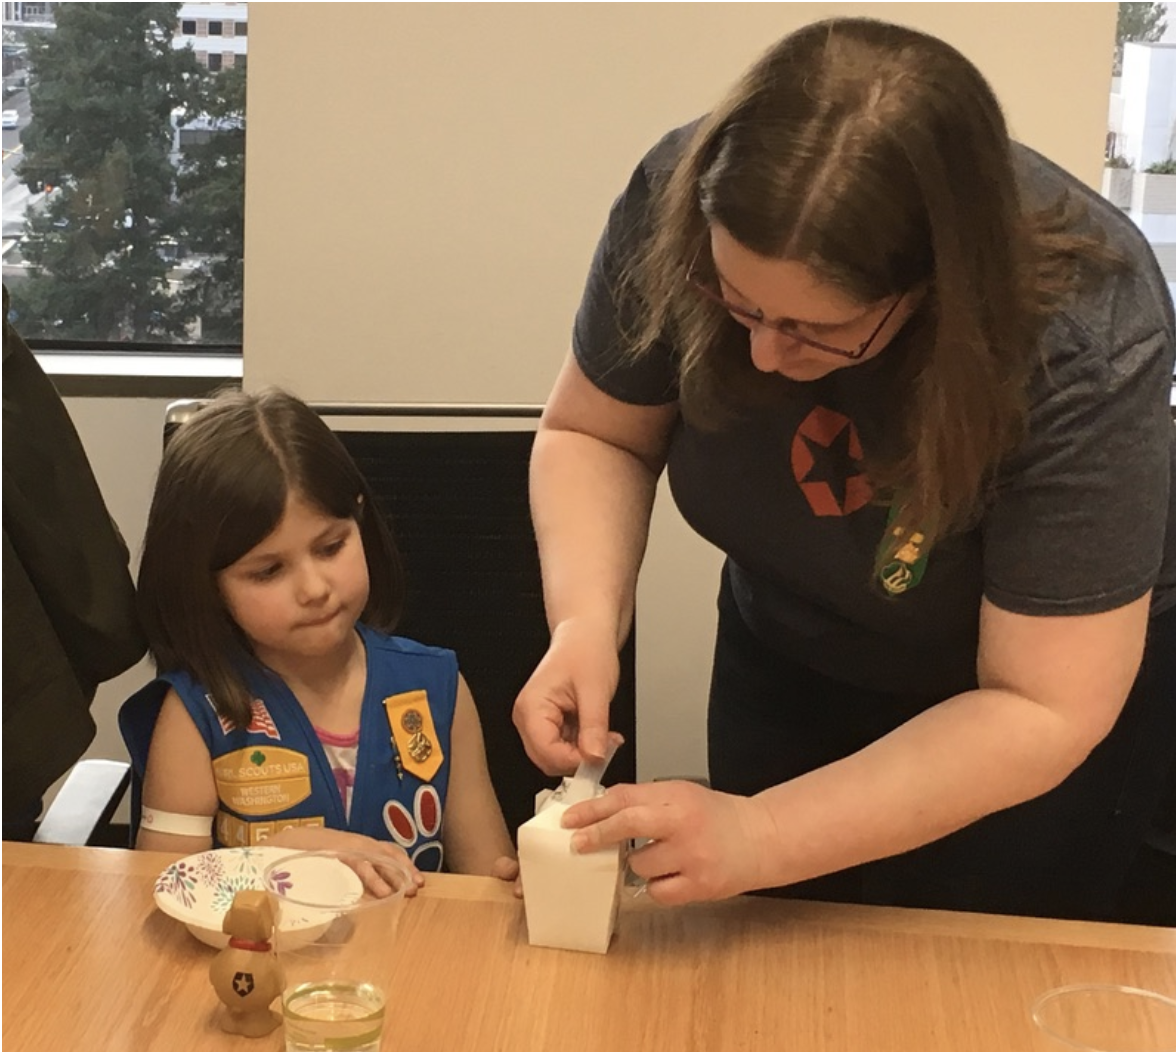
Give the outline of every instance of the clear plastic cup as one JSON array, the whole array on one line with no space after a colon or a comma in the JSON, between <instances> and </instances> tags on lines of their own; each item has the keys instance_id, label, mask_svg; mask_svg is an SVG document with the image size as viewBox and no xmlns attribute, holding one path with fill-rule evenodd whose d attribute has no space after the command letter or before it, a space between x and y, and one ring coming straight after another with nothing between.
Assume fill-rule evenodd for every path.
<instances>
[{"instance_id":1,"label":"clear plastic cup","mask_svg":"<svg viewBox=\"0 0 1176 1052\"><path fill-rule=\"evenodd\" d=\"M387 977L391 969L394 940L407 890L414 885L409 870L393 857L353 852L318 851L291 853L267 865L262 882L275 901L277 922L274 946L285 976L281 1005L287 1052L323 1052L328 1049L349 1052L376 1052L380 1047L385 1016Z\"/></svg>"},{"instance_id":2,"label":"clear plastic cup","mask_svg":"<svg viewBox=\"0 0 1176 1052\"><path fill-rule=\"evenodd\" d=\"M1032 1018L1039 1028L1062 1048L1090 1052L1176 1052L1176 999L1153 991L1112 984L1077 984L1050 990L1037 999L1031 1009Z\"/></svg>"}]
</instances>

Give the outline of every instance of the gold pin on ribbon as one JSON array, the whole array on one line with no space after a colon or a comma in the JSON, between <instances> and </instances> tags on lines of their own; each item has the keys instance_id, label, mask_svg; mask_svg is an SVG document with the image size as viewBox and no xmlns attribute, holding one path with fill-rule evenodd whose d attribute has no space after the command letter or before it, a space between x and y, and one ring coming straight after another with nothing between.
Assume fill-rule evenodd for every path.
<instances>
[{"instance_id":1,"label":"gold pin on ribbon","mask_svg":"<svg viewBox=\"0 0 1176 1052\"><path fill-rule=\"evenodd\" d=\"M444 762L444 757L434 723L426 690L417 690L391 696L384 700L384 707L399 760L404 769L424 781L431 781Z\"/></svg>"},{"instance_id":2,"label":"gold pin on ribbon","mask_svg":"<svg viewBox=\"0 0 1176 1052\"><path fill-rule=\"evenodd\" d=\"M417 764L423 764L428 760L433 750L433 743L423 730L423 720L419 712L415 709L407 709L401 717L401 726L410 736L408 746L409 755Z\"/></svg>"}]
</instances>

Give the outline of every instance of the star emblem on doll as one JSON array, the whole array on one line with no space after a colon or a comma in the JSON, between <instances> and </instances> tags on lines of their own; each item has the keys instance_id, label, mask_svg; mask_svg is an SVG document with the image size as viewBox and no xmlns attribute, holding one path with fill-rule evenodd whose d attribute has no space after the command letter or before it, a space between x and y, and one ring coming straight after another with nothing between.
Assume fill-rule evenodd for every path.
<instances>
[{"instance_id":1,"label":"star emblem on doll","mask_svg":"<svg viewBox=\"0 0 1176 1052\"><path fill-rule=\"evenodd\" d=\"M233 989L236 994L243 998L253 992L255 984L253 975L252 973L236 972L233 977Z\"/></svg>"}]
</instances>

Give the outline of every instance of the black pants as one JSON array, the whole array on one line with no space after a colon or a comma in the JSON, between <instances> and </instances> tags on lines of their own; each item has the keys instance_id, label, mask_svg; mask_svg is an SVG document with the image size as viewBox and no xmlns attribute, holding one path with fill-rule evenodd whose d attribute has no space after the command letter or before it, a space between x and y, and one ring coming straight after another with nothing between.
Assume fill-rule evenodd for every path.
<instances>
[{"instance_id":1,"label":"black pants","mask_svg":"<svg viewBox=\"0 0 1176 1052\"><path fill-rule=\"evenodd\" d=\"M1131 866L1153 821L1167 821L1156 813L1165 780L1176 761L1176 612L1174 608L1152 619L1143 665L1115 729L1064 783L1039 798L989 816L949 836L910 852L774 891L780 895L821 900L1112 921L1128 911L1121 899ZM863 690L836 682L774 652L752 635L738 613L724 572L708 722L710 779L714 789L749 796L856 752L942 699L898 696Z\"/></svg>"}]
</instances>

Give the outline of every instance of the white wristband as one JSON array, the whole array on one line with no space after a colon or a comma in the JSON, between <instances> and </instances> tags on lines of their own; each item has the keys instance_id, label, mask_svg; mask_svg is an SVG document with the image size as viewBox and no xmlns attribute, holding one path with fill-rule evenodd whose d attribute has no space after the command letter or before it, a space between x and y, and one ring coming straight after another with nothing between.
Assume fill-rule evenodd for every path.
<instances>
[{"instance_id":1,"label":"white wristband","mask_svg":"<svg viewBox=\"0 0 1176 1052\"><path fill-rule=\"evenodd\" d=\"M141 829L167 834L196 837L207 837L211 835L213 817L172 813L143 806L141 810Z\"/></svg>"}]
</instances>

